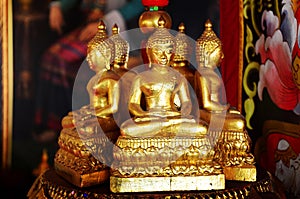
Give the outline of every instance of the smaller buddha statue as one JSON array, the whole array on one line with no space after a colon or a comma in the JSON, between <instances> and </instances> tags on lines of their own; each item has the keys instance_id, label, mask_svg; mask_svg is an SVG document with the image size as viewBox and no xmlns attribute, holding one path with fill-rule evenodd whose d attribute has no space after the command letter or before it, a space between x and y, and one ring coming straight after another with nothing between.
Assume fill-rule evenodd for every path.
<instances>
[{"instance_id":1,"label":"smaller buddha statue","mask_svg":"<svg viewBox=\"0 0 300 199\"><path fill-rule=\"evenodd\" d=\"M108 38L103 41L97 41L97 37L94 37L95 40L91 40L88 46L87 60L89 64L91 69L95 71L96 73L90 80L87 85L87 90L89 94L90 102L89 109L94 110L94 115L98 117L104 117L102 118L110 117L118 110L118 106L119 100L120 90L118 81L120 77L116 72L112 70L111 66L110 66L114 59L114 46L113 42Z\"/></svg>"},{"instance_id":2,"label":"smaller buddha statue","mask_svg":"<svg viewBox=\"0 0 300 199\"><path fill-rule=\"evenodd\" d=\"M215 145L215 157L225 169L224 174L225 172L226 179L235 180L255 181L256 177L256 170L254 166L254 157L250 152L251 141L245 128L246 124L243 115L224 100L224 93L225 93L222 79L218 70L218 68L224 56L222 49L222 44L220 39L216 35L212 29L212 25L209 19L205 24L205 29L200 38L198 38L196 46L196 57L198 64L198 69L195 75L195 85L194 87L198 97L199 105L200 118L210 124L209 129L209 135L213 138L213 142Z\"/></svg>"},{"instance_id":3,"label":"smaller buddha statue","mask_svg":"<svg viewBox=\"0 0 300 199\"><path fill-rule=\"evenodd\" d=\"M110 187L112 192L137 192L160 191L189 190L200 190L221 189L225 189L225 178L223 173L219 164L213 162L214 151L207 136L207 123L201 120L197 121L191 114L192 105L189 93L188 83L185 77L177 71L173 69L170 65L174 52L174 37L164 26L165 22L162 16L158 22L159 26L148 39L146 46L146 51L149 61L149 68L144 71L137 74L133 81L129 97L128 108L133 117L123 122L120 127L121 135L119 136L113 151L114 160L111 167ZM175 103L175 96L177 96L180 103Z\"/></svg>"},{"instance_id":4,"label":"smaller buddha statue","mask_svg":"<svg viewBox=\"0 0 300 199\"><path fill-rule=\"evenodd\" d=\"M197 94L199 100L200 108L208 111L209 112L220 112L229 110L230 106L229 104L223 101L223 92L224 94L222 78L218 72L218 68L224 56L222 49L222 43L212 30L212 23L208 20L205 24L205 28L204 32L201 37L197 39L196 53L196 57L198 64L198 71L195 75L195 86Z\"/></svg>"},{"instance_id":5,"label":"smaller buddha statue","mask_svg":"<svg viewBox=\"0 0 300 199\"><path fill-rule=\"evenodd\" d=\"M184 76L187 80L189 84L190 98L191 96L192 106L194 107L198 107L198 105L197 96L196 96L193 88L194 84L194 78L195 68L191 66L191 58L194 52L193 51L193 47L195 44L195 42L185 34L185 26L183 22L178 26L178 32L174 39L175 45L174 51L174 55L171 61L171 67L173 68ZM177 96L175 96L175 102L179 107L180 105ZM192 112L193 116L198 114L196 109L193 109Z\"/></svg>"},{"instance_id":6,"label":"smaller buddha statue","mask_svg":"<svg viewBox=\"0 0 300 199\"><path fill-rule=\"evenodd\" d=\"M89 80L87 86L87 90L89 95L90 103L77 110L70 112L67 116L63 118L62 123L62 128L74 128L76 122L79 124L85 123L89 118L93 117L97 117L99 123L104 132L118 129L113 117L113 114L117 112L119 103L120 90L118 81L120 77L117 73L112 70L111 65L114 60L114 45L113 41L109 39L106 33L106 27L103 21L101 21L98 27L98 31L94 38L88 43L87 54L87 60L90 68L97 73Z\"/></svg>"},{"instance_id":7,"label":"smaller buddha statue","mask_svg":"<svg viewBox=\"0 0 300 199\"><path fill-rule=\"evenodd\" d=\"M116 121L119 126L126 120L130 118L130 116L128 113L128 102L129 94L132 82L136 74L133 70L129 70L128 68L129 54L129 49L130 47L128 41L127 41L120 36L119 32L119 28L116 23L112 28L112 35L108 38L112 41L114 45L115 52L114 59L111 65L112 70L120 77L119 81L120 89L120 96L122 96L119 101L119 106L118 113L114 115L116 117L114 117Z\"/></svg>"},{"instance_id":8,"label":"smaller buddha statue","mask_svg":"<svg viewBox=\"0 0 300 199\"><path fill-rule=\"evenodd\" d=\"M205 28L204 32L201 36L197 41L196 48L196 57L198 64L198 69L195 75L195 82L194 87L198 97L200 112L200 116L206 121L210 122L211 116L218 117L225 116L225 122L223 128L229 131L245 131L245 120L243 116L239 111L232 107L225 101L224 96L225 92L222 79L218 70L218 66L219 67L224 56L222 49L222 45L221 41L212 30L212 23L208 20L205 24Z\"/></svg>"},{"instance_id":9,"label":"smaller buddha statue","mask_svg":"<svg viewBox=\"0 0 300 199\"><path fill-rule=\"evenodd\" d=\"M92 40L88 43L87 56L87 60L90 68L97 73L88 81L87 88L90 100L89 104L71 112L63 118L62 123L63 128L58 139L59 149L55 156L54 162L56 172L61 176L74 185L81 187L86 187L102 183L108 180L110 171L109 166L112 160L112 147L114 143L119 135L119 128L114 119L113 114L117 112L119 103L120 90L119 85L119 76L109 67L114 57L114 46L111 40L107 36L105 30L105 24L101 21L98 27L98 32Z\"/></svg>"}]
</instances>

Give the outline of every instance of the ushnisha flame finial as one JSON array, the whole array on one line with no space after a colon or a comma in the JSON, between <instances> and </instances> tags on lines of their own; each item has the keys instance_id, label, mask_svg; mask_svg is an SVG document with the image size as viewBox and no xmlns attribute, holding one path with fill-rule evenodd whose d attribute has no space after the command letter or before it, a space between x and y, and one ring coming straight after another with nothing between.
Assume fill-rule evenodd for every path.
<instances>
[{"instance_id":1,"label":"ushnisha flame finial","mask_svg":"<svg viewBox=\"0 0 300 199\"><path fill-rule=\"evenodd\" d=\"M185 26L183 22L182 21L178 27L178 31L181 33L185 33Z\"/></svg>"},{"instance_id":2,"label":"ushnisha flame finial","mask_svg":"<svg viewBox=\"0 0 300 199\"><path fill-rule=\"evenodd\" d=\"M117 24L114 24L113 28L112 26L112 34L114 35L119 34L119 26L118 28Z\"/></svg>"}]
</instances>

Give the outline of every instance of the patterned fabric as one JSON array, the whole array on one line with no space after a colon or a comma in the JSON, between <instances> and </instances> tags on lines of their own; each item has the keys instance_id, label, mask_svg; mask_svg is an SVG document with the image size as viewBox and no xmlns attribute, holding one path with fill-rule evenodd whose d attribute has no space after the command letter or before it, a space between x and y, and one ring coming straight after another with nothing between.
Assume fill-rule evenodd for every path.
<instances>
[{"instance_id":1,"label":"patterned fabric","mask_svg":"<svg viewBox=\"0 0 300 199\"><path fill-rule=\"evenodd\" d=\"M281 181L287 193L293 197L299 198L300 196L300 148L299 144L300 140L300 124L291 124L291 123L274 120L268 120L264 122L263 131L263 136L257 141L255 154L258 164L269 171Z\"/></svg>"},{"instance_id":2,"label":"patterned fabric","mask_svg":"<svg viewBox=\"0 0 300 199\"><path fill-rule=\"evenodd\" d=\"M90 9L93 8L98 8L102 10L104 10L106 2L105 0L82 0L82 7Z\"/></svg>"},{"instance_id":3,"label":"patterned fabric","mask_svg":"<svg viewBox=\"0 0 300 199\"><path fill-rule=\"evenodd\" d=\"M87 42L82 42L77 39L81 30L80 28L75 30L65 37L61 39L47 50L43 55L40 70L37 95L37 104L35 118L35 126L44 129L52 129L58 132L61 128L60 122L63 116L67 114L72 109L71 105L73 84L78 70L86 56Z\"/></svg>"},{"instance_id":4,"label":"patterned fabric","mask_svg":"<svg viewBox=\"0 0 300 199\"><path fill-rule=\"evenodd\" d=\"M35 133L41 133L47 130L55 131L58 134L61 129L61 120L68 112L72 110L72 96L73 86L77 73L86 57L87 42L79 41L78 37L83 27L80 27L69 33L54 44L45 52L41 59L37 83L36 106L34 124ZM114 23L125 23L137 16L145 10L140 0L133 0L129 1L123 0L82 0L81 2L83 7L81 7L83 14L87 14L95 8L99 9L103 9L111 12L105 13L104 19L108 30L109 24L110 21L105 19L107 17L113 17ZM84 70L84 78L79 80L82 84L78 89L82 89L81 93L86 94L85 84L94 72L92 71L86 66ZM74 4L80 2L80 0L61 0L62 7L72 7L72 3ZM116 13L119 13L118 16L124 19L116 21ZM128 11L126 18L122 15L122 11ZM119 28L123 27L126 28L126 24L118 24ZM113 11L114 15L108 15ZM75 108L78 108L78 104Z\"/></svg>"},{"instance_id":5,"label":"patterned fabric","mask_svg":"<svg viewBox=\"0 0 300 199\"><path fill-rule=\"evenodd\" d=\"M288 198L300 198L300 153L300 148L299 144L300 138L300 127L299 123L300 119L300 88L297 86L299 73L299 19L298 2L287 0L265 0L258 2L247 0L241 4L243 12L235 13L243 16L242 21L243 28L241 30L243 37L243 53L240 59L243 63L243 74L241 75L242 81L237 82L243 87L243 106L249 132L254 144L255 155L257 163L279 179L285 189ZM233 71L233 69L227 68L223 68L228 71ZM235 81L233 77L231 81Z\"/></svg>"}]
</instances>

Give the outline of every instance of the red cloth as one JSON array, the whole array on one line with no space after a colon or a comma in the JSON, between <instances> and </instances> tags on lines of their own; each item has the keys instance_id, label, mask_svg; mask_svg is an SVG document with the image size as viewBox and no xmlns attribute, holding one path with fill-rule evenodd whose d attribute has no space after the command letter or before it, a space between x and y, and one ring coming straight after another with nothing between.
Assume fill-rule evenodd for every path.
<instances>
[{"instance_id":1,"label":"red cloth","mask_svg":"<svg viewBox=\"0 0 300 199\"><path fill-rule=\"evenodd\" d=\"M167 0L142 0L142 4L145 6L159 6L163 7L168 5L169 1Z\"/></svg>"},{"instance_id":2,"label":"red cloth","mask_svg":"<svg viewBox=\"0 0 300 199\"><path fill-rule=\"evenodd\" d=\"M241 70L240 66L242 66L240 56L240 47L243 41L241 38L243 37L242 30L242 14L240 8L243 5L241 0L238 1L234 0L220 0L220 38L223 44L224 58L221 67L221 71L226 91L227 100L231 105L240 109L241 103L241 80Z\"/></svg>"}]
</instances>

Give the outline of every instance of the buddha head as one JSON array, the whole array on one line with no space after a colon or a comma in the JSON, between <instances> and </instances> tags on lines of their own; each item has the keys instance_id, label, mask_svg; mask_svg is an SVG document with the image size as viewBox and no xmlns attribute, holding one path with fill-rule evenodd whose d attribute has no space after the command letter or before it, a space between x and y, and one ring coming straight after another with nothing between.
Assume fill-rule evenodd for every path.
<instances>
[{"instance_id":1,"label":"buddha head","mask_svg":"<svg viewBox=\"0 0 300 199\"><path fill-rule=\"evenodd\" d=\"M106 68L107 70L110 69L110 63L112 63L114 55L114 46L112 42L108 37L106 33L106 27L103 21L101 21L98 26L98 31L94 37L92 38L88 44L87 49L87 60L91 69L97 72L97 71L101 71L101 70Z\"/></svg>"},{"instance_id":2,"label":"buddha head","mask_svg":"<svg viewBox=\"0 0 300 199\"><path fill-rule=\"evenodd\" d=\"M211 20L207 20L205 24L205 29L202 35L197 39L196 48L196 57L198 64L199 67L208 67L212 68L220 66L220 64L224 56L222 49L222 45L221 41L216 35L212 29L212 25L210 21Z\"/></svg>"},{"instance_id":3,"label":"buddha head","mask_svg":"<svg viewBox=\"0 0 300 199\"><path fill-rule=\"evenodd\" d=\"M174 40L176 45L176 47L174 50L174 55L173 64L175 67L178 63L179 62L185 62L189 63L192 51L192 43L188 37L185 33L185 27L184 23L180 23L180 24L178 27L178 32Z\"/></svg>"},{"instance_id":4,"label":"buddha head","mask_svg":"<svg viewBox=\"0 0 300 199\"><path fill-rule=\"evenodd\" d=\"M120 36L119 32L119 28L116 23L112 28L112 36L109 38L113 41L115 48L115 54L113 63L114 67L121 68L127 68L127 64L129 57L129 43L124 39Z\"/></svg>"},{"instance_id":5,"label":"buddha head","mask_svg":"<svg viewBox=\"0 0 300 199\"><path fill-rule=\"evenodd\" d=\"M170 65L170 61L174 53L173 52L175 43L174 40L174 36L170 34L170 32L165 27L165 21L163 17L160 17L158 22L159 26L149 38L146 45L146 51L148 58L150 62L150 67L156 64L159 65L164 66L168 66Z\"/></svg>"}]
</instances>

